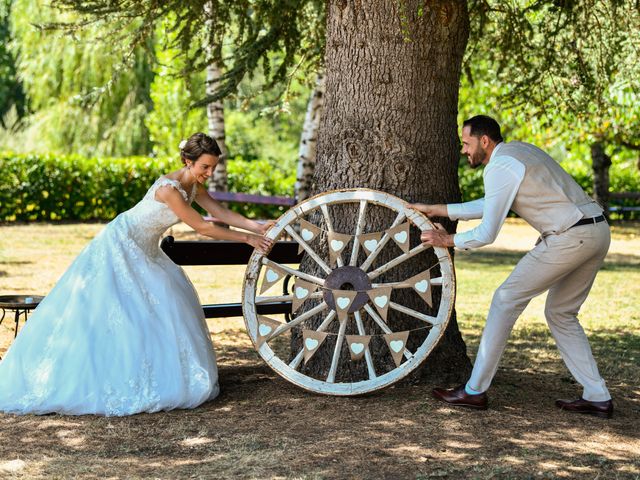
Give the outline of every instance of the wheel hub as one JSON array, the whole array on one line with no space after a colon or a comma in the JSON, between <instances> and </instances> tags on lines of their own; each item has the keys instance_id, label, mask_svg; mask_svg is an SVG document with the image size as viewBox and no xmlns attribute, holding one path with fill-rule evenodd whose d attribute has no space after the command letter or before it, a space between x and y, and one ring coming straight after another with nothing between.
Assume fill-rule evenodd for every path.
<instances>
[{"instance_id":1,"label":"wheel hub","mask_svg":"<svg viewBox=\"0 0 640 480\"><path fill-rule=\"evenodd\" d=\"M366 273L360 268L353 266L343 266L335 269L329 274L325 280L324 285L325 289L323 293L324 300L331 309L336 310L335 301L331 290L342 290L359 291L348 310L349 313L355 312L364 306L367 302L369 298L367 290L371 289L371 282Z\"/></svg>"}]
</instances>

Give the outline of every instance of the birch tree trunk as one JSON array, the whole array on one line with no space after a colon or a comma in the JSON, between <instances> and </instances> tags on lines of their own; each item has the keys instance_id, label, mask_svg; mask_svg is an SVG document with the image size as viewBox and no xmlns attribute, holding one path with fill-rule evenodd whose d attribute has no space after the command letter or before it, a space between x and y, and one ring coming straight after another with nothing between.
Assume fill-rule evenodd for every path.
<instances>
[{"instance_id":1,"label":"birch tree trunk","mask_svg":"<svg viewBox=\"0 0 640 480\"><path fill-rule=\"evenodd\" d=\"M312 189L312 184L316 161L317 141L318 130L323 109L323 105L325 85L325 77L323 73L319 73L315 87L310 97L301 136L297 169L297 174L295 186L295 198L299 202L309 197Z\"/></svg>"},{"instance_id":2,"label":"birch tree trunk","mask_svg":"<svg viewBox=\"0 0 640 480\"><path fill-rule=\"evenodd\" d=\"M458 93L462 59L469 32L468 10L465 0L371 0L367 2L352 0L328 0L327 35L325 59L326 89L318 139L314 194L334 189L364 187L385 191L411 202L450 203L461 201L457 173L459 154L457 118ZM445 336L417 375L443 381L466 380L471 367L464 342L459 332L454 312ZM384 274L384 282L397 281L424 270L433 264L433 250L429 249L425 256L419 255ZM336 206L331 212L334 231L342 233L353 233L358 207ZM390 226L393 216L379 208L371 208L366 218L366 232L382 231ZM311 375L326 376L330 363L330 346L323 357L320 351L305 368ZM344 345L336 381L351 378L364 366L349 362L347 349ZM428 306L412 291L398 290L399 303L429 314ZM314 262L305 257L301 266L306 272L323 276ZM456 228L453 223L442 218L441 222L450 232ZM385 263L398 254L380 255L380 263ZM413 232L412 247L419 243L419 236ZM314 318L306 324L314 328L320 320ZM299 338L293 337L295 351L299 350ZM378 358L376 363L388 362L391 369L391 359ZM316 222L322 222L319 213Z\"/></svg>"},{"instance_id":3,"label":"birch tree trunk","mask_svg":"<svg viewBox=\"0 0 640 480\"><path fill-rule=\"evenodd\" d=\"M216 140L222 153L210 180L209 185L209 190L214 191L228 191L226 160L228 152L226 147L225 138L224 109L222 101L218 101L212 102L207 105L208 131L209 135ZM215 63L212 63L207 66L206 73L206 94L209 95L215 93L221 73L219 65Z\"/></svg>"}]
</instances>

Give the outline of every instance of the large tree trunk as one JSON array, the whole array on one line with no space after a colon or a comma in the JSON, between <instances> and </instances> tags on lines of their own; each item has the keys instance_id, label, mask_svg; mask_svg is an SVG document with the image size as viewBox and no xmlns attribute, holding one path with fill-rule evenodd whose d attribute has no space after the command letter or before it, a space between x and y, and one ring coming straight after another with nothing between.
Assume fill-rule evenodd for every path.
<instances>
[{"instance_id":1,"label":"large tree trunk","mask_svg":"<svg viewBox=\"0 0 640 480\"><path fill-rule=\"evenodd\" d=\"M228 191L226 161L228 152L226 147L225 138L224 109L222 101L218 101L207 104L208 131L209 135L216 140L221 150L222 154L209 182L209 190L214 191ZM217 63L212 63L207 66L206 73L206 94L211 95L215 93L221 73L220 68Z\"/></svg>"},{"instance_id":2,"label":"large tree trunk","mask_svg":"<svg viewBox=\"0 0 640 480\"><path fill-rule=\"evenodd\" d=\"M295 187L295 198L299 202L309 197L312 187L313 176L316 162L317 138L323 106L325 83L325 77L323 73L320 73L317 78L315 87L310 97L301 136Z\"/></svg>"},{"instance_id":3,"label":"large tree trunk","mask_svg":"<svg viewBox=\"0 0 640 480\"><path fill-rule=\"evenodd\" d=\"M609 169L612 164L611 159L605 152L602 143L596 142L591 145L592 169L593 167L594 177L593 181L594 183L594 199L601 205L604 210L604 214L608 219L609 213L608 209L609 197Z\"/></svg>"},{"instance_id":4,"label":"large tree trunk","mask_svg":"<svg viewBox=\"0 0 640 480\"><path fill-rule=\"evenodd\" d=\"M315 194L340 188L366 187L391 193L411 202L444 203L460 201L457 171L459 148L456 120L461 63L468 36L468 13L465 1L374 0L364 3L353 0L330 0L328 4L326 54L326 88L324 109L320 125L315 176ZM439 345L418 372L419 376L442 381L464 380L469 374L470 364L454 313L446 333ZM387 282L402 280L427 268L435 262L432 249L384 274L378 281ZM336 207L331 211L334 231L353 234L358 208ZM367 216L365 233L379 231L389 227L395 215L376 206ZM329 366L331 347L323 357L320 351L306 367L311 375L323 377ZM430 314L425 303L410 291L398 290L399 303ZM353 377L355 370L364 366L351 363L344 347L336 380ZM307 258L300 268L323 277L313 261ZM396 256L397 252L392 251L378 260L382 263ZM387 363L391 369L391 358L375 358L378 365ZM420 242L418 232L412 231L412 247ZM443 224L451 231L456 227L453 223L443 220ZM347 334L354 333L354 326L347 326ZM310 324L313 328L319 320L313 319Z\"/></svg>"}]
</instances>

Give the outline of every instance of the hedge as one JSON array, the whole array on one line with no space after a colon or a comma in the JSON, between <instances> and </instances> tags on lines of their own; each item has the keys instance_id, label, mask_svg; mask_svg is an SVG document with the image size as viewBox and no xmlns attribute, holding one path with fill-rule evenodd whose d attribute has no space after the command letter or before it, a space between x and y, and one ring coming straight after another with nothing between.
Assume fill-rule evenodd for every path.
<instances>
[{"instance_id":1,"label":"hedge","mask_svg":"<svg viewBox=\"0 0 640 480\"><path fill-rule=\"evenodd\" d=\"M110 220L119 213L130 208L143 197L150 185L161 175L179 167L177 159L140 157L112 158L87 158L74 155L68 156L0 153L0 221L9 222L17 221ZM266 160L245 161L239 157L228 162L229 191L268 195L292 196L295 179L295 172L286 172ZM461 188L466 201L481 197L483 193L482 180L482 169L471 170L461 161L459 175ZM611 191L640 191L640 177L632 167L622 168L614 165L611 170ZM232 204L231 208L253 218L275 218L283 212L284 207L241 204ZM570 172L581 186L588 192L592 191L591 173L586 167L572 166Z\"/></svg>"},{"instance_id":2,"label":"hedge","mask_svg":"<svg viewBox=\"0 0 640 480\"><path fill-rule=\"evenodd\" d=\"M140 157L112 158L87 158L75 155L64 156L0 153L0 221L9 222L17 221L100 220L111 220L119 213L129 209L139 201L158 177L179 167L177 159ZM287 176L266 161L260 160L249 162L239 159L228 163L229 190L270 195L292 196L295 179L295 174ZM232 208L252 217L267 218L277 217L282 211L282 207L238 205L231 204Z\"/></svg>"}]
</instances>

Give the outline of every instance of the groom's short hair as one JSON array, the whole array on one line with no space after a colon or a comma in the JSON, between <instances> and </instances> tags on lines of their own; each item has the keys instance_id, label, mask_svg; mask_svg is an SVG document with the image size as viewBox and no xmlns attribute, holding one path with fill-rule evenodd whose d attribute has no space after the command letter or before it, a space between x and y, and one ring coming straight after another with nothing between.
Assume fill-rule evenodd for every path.
<instances>
[{"instance_id":1,"label":"groom's short hair","mask_svg":"<svg viewBox=\"0 0 640 480\"><path fill-rule=\"evenodd\" d=\"M468 119L463 122L463 127L470 127L470 135L477 137L485 135L497 143L502 142L503 138L501 134L500 126L496 120L491 117L484 115L477 115Z\"/></svg>"}]
</instances>

